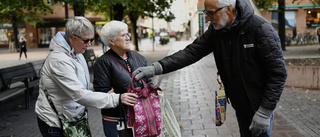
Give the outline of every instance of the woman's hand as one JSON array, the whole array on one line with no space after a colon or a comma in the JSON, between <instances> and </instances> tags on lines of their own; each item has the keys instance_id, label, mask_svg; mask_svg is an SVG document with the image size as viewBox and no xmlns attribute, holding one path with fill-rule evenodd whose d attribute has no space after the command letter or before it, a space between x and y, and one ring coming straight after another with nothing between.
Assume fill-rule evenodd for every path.
<instances>
[{"instance_id":1,"label":"woman's hand","mask_svg":"<svg viewBox=\"0 0 320 137\"><path fill-rule=\"evenodd\" d=\"M221 79L220 75L217 75L217 81L220 85L221 83Z\"/></svg>"},{"instance_id":2,"label":"woman's hand","mask_svg":"<svg viewBox=\"0 0 320 137\"><path fill-rule=\"evenodd\" d=\"M125 94L121 94L121 103L122 103L129 106L134 106L135 102L136 104L137 99L135 98L139 97L135 94L133 93L123 93Z\"/></svg>"},{"instance_id":3,"label":"woman's hand","mask_svg":"<svg viewBox=\"0 0 320 137\"><path fill-rule=\"evenodd\" d=\"M114 93L114 89L113 88L106 93Z\"/></svg>"}]
</instances>

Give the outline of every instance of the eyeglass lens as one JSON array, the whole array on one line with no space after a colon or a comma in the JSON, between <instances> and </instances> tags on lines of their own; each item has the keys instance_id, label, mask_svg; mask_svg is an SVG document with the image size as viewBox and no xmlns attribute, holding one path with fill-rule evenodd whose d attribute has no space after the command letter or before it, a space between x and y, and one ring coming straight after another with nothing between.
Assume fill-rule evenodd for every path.
<instances>
[{"instance_id":1,"label":"eyeglass lens","mask_svg":"<svg viewBox=\"0 0 320 137\"><path fill-rule=\"evenodd\" d=\"M81 39L84 43L85 44L89 43L90 40L90 44L94 39L95 38L88 39L84 39L77 35L72 34L75 36Z\"/></svg>"}]
</instances>

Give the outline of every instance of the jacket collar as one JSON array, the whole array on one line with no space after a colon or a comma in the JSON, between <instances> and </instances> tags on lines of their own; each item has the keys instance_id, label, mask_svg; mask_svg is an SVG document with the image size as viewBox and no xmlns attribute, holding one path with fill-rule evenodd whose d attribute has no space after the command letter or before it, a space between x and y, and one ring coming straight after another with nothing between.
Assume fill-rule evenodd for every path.
<instances>
[{"instance_id":1,"label":"jacket collar","mask_svg":"<svg viewBox=\"0 0 320 137\"><path fill-rule=\"evenodd\" d=\"M228 26L222 29L222 32L227 33L233 33L239 30L245 29L249 26L248 24L248 20L252 17L254 10L251 5L249 1L247 0L237 0L236 3L236 17L234 21Z\"/></svg>"}]
</instances>

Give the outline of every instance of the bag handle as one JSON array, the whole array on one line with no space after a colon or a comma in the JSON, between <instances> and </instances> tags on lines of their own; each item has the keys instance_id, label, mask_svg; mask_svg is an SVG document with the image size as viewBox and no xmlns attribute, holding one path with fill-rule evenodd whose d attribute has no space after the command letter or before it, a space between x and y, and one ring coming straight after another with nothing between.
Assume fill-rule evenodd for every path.
<instances>
[{"instance_id":1,"label":"bag handle","mask_svg":"<svg viewBox=\"0 0 320 137\"><path fill-rule=\"evenodd\" d=\"M131 77L132 77L131 73L122 65L110 54L108 52L107 55L108 55L119 64L122 68L128 72Z\"/></svg>"},{"instance_id":2,"label":"bag handle","mask_svg":"<svg viewBox=\"0 0 320 137\"><path fill-rule=\"evenodd\" d=\"M126 111L125 110L124 106L121 102L121 94L120 94L119 98L119 102L120 106L119 104L120 108L120 121L122 121L123 120L125 128L126 129L128 129L127 124L127 118L125 114ZM120 127L122 127L122 122L120 122Z\"/></svg>"}]
</instances>

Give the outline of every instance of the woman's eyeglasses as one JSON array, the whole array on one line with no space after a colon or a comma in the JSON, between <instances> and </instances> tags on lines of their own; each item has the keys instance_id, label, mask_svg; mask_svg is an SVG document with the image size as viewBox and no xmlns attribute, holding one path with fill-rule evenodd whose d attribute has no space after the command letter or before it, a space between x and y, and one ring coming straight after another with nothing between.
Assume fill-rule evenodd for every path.
<instances>
[{"instance_id":1,"label":"woman's eyeglasses","mask_svg":"<svg viewBox=\"0 0 320 137\"><path fill-rule=\"evenodd\" d=\"M127 35L131 40L131 33L126 33L121 35L123 38L126 38Z\"/></svg>"},{"instance_id":2,"label":"woman's eyeglasses","mask_svg":"<svg viewBox=\"0 0 320 137\"><path fill-rule=\"evenodd\" d=\"M84 43L85 44L86 44L90 42L91 43L94 39L95 38L88 39L84 39L77 35L73 34L73 36L75 36L81 39Z\"/></svg>"}]
</instances>

